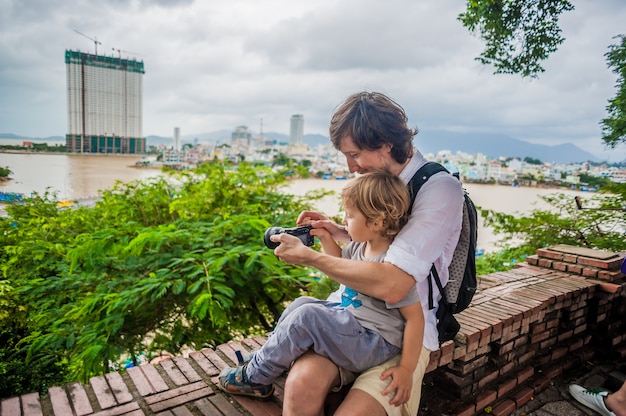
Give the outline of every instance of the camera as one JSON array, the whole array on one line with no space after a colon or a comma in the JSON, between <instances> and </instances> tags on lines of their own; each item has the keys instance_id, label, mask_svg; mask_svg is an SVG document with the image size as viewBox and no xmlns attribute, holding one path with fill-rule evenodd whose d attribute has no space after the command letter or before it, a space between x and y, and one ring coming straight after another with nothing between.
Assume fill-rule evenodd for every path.
<instances>
[{"instance_id":1,"label":"camera","mask_svg":"<svg viewBox=\"0 0 626 416\"><path fill-rule=\"evenodd\" d=\"M278 234L285 233L298 237L302 241L304 245L309 246L314 246L314 237L309 233L312 227L308 225L303 225L305 226L300 226L291 228L271 227L266 230L264 234L264 242L267 247L271 249L275 249L281 243L275 242L270 240L270 236Z\"/></svg>"}]
</instances>

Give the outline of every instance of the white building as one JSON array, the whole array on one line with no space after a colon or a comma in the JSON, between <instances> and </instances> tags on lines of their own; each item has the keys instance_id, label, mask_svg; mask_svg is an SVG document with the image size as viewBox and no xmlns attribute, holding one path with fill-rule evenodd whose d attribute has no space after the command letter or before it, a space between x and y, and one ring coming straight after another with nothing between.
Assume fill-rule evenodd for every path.
<instances>
[{"instance_id":1,"label":"white building","mask_svg":"<svg viewBox=\"0 0 626 416\"><path fill-rule=\"evenodd\" d=\"M290 137L289 144L294 145L303 145L303 135L304 119L303 115L299 114L295 114L291 116L290 131Z\"/></svg>"},{"instance_id":2,"label":"white building","mask_svg":"<svg viewBox=\"0 0 626 416\"><path fill-rule=\"evenodd\" d=\"M73 153L115 153L126 154L145 153L146 146L142 131L143 116L142 101L142 79L145 72L143 62L65 50L65 56L67 83L67 108L68 130L66 137L67 151Z\"/></svg>"},{"instance_id":3,"label":"white building","mask_svg":"<svg viewBox=\"0 0 626 416\"><path fill-rule=\"evenodd\" d=\"M174 127L174 137L173 135L174 143L174 150L179 151L181 150L180 139L180 128L178 127Z\"/></svg>"}]
</instances>

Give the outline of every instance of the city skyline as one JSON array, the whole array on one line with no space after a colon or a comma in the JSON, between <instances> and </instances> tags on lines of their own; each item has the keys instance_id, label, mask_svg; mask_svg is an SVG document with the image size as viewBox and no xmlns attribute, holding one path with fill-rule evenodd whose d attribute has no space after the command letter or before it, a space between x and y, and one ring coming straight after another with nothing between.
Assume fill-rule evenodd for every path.
<instances>
[{"instance_id":1,"label":"city skyline","mask_svg":"<svg viewBox=\"0 0 626 416\"><path fill-rule=\"evenodd\" d=\"M438 130L472 133L499 133L533 143L553 145L570 142L601 157L615 153L609 160L624 160L624 146L610 152L602 147L600 120L605 117L607 101L615 96L616 75L607 68L604 55L618 34L625 32L626 3L618 0L574 1L575 11L564 14L560 21L565 41L544 63L546 71L534 80L512 75L492 75L493 68L474 61L484 46L457 21L465 2L426 0L418 2L404 0L382 3L371 0L335 3L328 0L308 4L274 0L266 2L239 0L225 4L185 1L147 0L125 4L112 1L77 3L9 0L0 6L0 50L3 57L0 74L0 131L31 137L63 136L66 130L64 69L57 56L67 49L100 54L117 58L134 58L145 62L143 135L171 136L174 125L191 134L244 125L256 127L262 118L265 131L289 131L289 116L300 113L307 119L303 134L325 134L333 111L347 95L360 90L382 91L406 108L410 124L425 132Z\"/></svg>"}]
</instances>

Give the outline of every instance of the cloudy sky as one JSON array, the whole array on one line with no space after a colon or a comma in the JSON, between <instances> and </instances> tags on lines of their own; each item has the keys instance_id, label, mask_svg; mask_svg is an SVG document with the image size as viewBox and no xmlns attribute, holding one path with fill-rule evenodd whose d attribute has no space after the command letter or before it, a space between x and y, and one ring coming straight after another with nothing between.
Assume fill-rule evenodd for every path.
<instances>
[{"instance_id":1,"label":"cloudy sky","mask_svg":"<svg viewBox=\"0 0 626 416\"><path fill-rule=\"evenodd\" d=\"M68 49L94 53L97 39L98 54L137 58L145 62L143 135L172 136L174 127L179 126L183 136L247 125L251 130L269 132L288 133L291 114L304 114L306 134L327 134L328 121L335 107L348 95L359 90L382 91L405 107L412 125L424 132L432 130L505 134L525 141L552 145L570 142L595 154L616 161L626 158L626 146L608 152L601 143L601 121L608 99L615 97L616 76L608 69L604 55L617 34L626 34L626 0L572 0L576 9L560 19L566 41L544 64L547 71L534 80L511 75L493 75L493 69L475 61L483 45L455 19L465 9L463 0L265 0L128 0L0 0L0 132L33 137L64 136L67 130L64 51Z\"/></svg>"}]
</instances>

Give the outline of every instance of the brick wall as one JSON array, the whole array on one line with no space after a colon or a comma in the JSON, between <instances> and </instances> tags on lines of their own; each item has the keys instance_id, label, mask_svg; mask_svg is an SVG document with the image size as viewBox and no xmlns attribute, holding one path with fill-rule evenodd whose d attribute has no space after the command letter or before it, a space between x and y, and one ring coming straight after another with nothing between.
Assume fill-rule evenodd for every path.
<instances>
[{"instance_id":1,"label":"brick wall","mask_svg":"<svg viewBox=\"0 0 626 416\"><path fill-rule=\"evenodd\" d=\"M626 356L626 324L622 318L626 312L626 280L619 270L624 253L610 253L562 245L539 250L515 269L479 277L479 289L469 308L457 315L462 328L455 340L446 343L433 352L423 388L421 415L444 415L466 416L487 414L505 416L525 404L565 371L598 355L623 361ZM0 400L0 416L121 415L280 415L285 377L276 381L276 392L271 401L263 402L241 396L227 396L215 387L216 376L221 369L236 363L235 350L253 351L264 343L264 338L256 337L192 353L188 358L175 357L129 369L124 374L112 373L92 378L88 384L73 383L62 387L51 387L47 395L41 397L35 393Z\"/></svg>"},{"instance_id":2,"label":"brick wall","mask_svg":"<svg viewBox=\"0 0 626 416\"><path fill-rule=\"evenodd\" d=\"M626 326L621 318L626 310L626 293L624 276L619 270L624 254L599 251L564 245L559 245L540 250L513 270L480 277L478 292L469 308L457 315L462 327L454 342L450 341L431 354L431 362L425 380L423 408L427 408L429 414L473 415L490 414L498 416L508 415L550 384L551 380L570 368L600 354L622 360L626 355Z\"/></svg>"}]
</instances>

